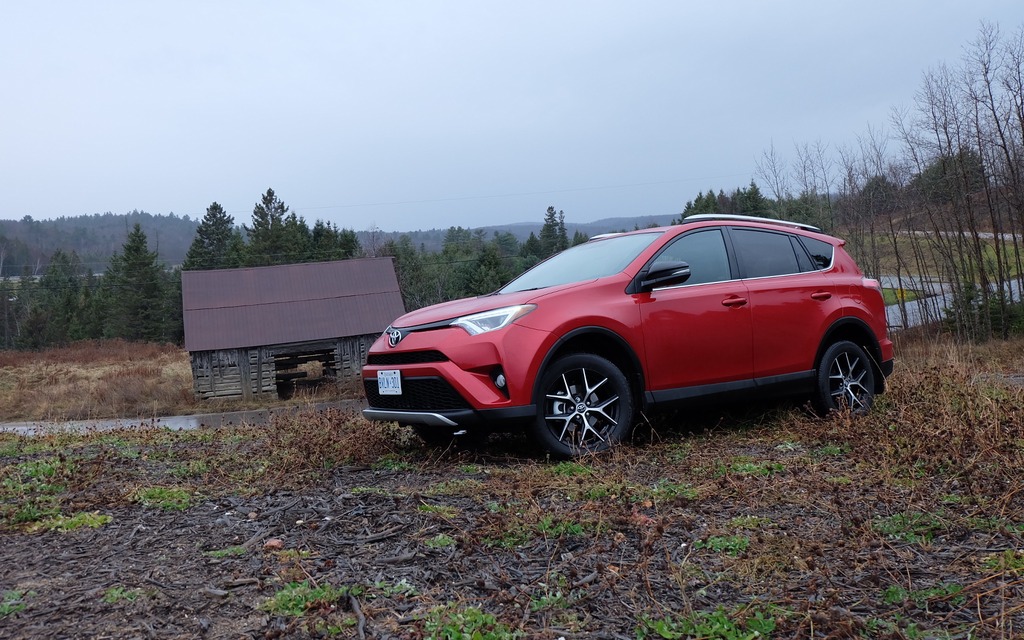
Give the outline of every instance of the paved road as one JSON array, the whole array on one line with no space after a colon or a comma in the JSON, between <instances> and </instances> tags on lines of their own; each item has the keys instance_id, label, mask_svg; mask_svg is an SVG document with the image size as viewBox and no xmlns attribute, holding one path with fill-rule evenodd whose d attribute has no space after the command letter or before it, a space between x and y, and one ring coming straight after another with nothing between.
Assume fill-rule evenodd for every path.
<instances>
[{"instance_id":1,"label":"paved road","mask_svg":"<svg viewBox=\"0 0 1024 640\"><path fill-rule=\"evenodd\" d=\"M25 435L38 435L64 432L109 431L119 429L148 428L163 428L173 430L188 430L203 427L218 427L241 423L256 424L266 423L272 415L314 409L321 409L334 407L361 410L366 404L361 400L344 400L335 402L279 407L267 409L163 417L147 419L76 420L70 421L39 421L0 423L0 431Z\"/></svg>"}]
</instances>

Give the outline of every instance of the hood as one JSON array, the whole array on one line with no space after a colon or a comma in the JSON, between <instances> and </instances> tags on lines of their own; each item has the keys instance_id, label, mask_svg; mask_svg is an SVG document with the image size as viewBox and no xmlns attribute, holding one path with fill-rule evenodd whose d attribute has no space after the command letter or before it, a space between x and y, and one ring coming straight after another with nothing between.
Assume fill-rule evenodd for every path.
<instances>
[{"instance_id":1,"label":"hood","mask_svg":"<svg viewBox=\"0 0 1024 640\"><path fill-rule=\"evenodd\" d=\"M391 325L396 328L405 328L441 322L472 314L510 306L530 303L551 294L578 286L585 283L578 282L537 290L533 290L502 294L492 294L471 298L465 298L426 307L410 312L396 319Z\"/></svg>"}]
</instances>

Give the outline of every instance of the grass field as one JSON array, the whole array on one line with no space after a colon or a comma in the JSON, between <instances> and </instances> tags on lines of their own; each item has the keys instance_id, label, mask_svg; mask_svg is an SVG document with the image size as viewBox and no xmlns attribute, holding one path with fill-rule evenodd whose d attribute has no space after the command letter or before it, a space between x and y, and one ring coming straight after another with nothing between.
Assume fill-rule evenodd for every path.
<instances>
[{"instance_id":1,"label":"grass field","mask_svg":"<svg viewBox=\"0 0 1024 640\"><path fill-rule=\"evenodd\" d=\"M115 418L145 418L268 407L285 403L263 398L249 402L239 400L199 401L193 396L191 368L188 353L179 347L166 344L134 343L118 340L77 342L69 346L36 352L20 351L0 351L0 421L52 421ZM292 400L293 404L304 399L329 400L356 393L352 384L343 387L327 385Z\"/></svg>"}]
</instances>

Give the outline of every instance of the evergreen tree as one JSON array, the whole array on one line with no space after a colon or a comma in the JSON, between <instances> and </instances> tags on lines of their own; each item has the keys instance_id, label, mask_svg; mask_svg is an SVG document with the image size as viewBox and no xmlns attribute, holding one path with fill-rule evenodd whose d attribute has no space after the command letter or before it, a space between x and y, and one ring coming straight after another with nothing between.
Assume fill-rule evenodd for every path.
<instances>
[{"instance_id":1,"label":"evergreen tree","mask_svg":"<svg viewBox=\"0 0 1024 640\"><path fill-rule=\"evenodd\" d=\"M58 249L51 257L47 270L39 282L38 306L43 313L31 329L38 337L38 346L64 344L75 338L75 326L82 306L83 272L81 262L74 252L69 255Z\"/></svg>"},{"instance_id":2,"label":"evergreen tree","mask_svg":"<svg viewBox=\"0 0 1024 640\"><path fill-rule=\"evenodd\" d=\"M745 189L741 189L737 190L734 200L737 204L738 213L766 217L772 214L769 200L763 195L755 182L751 180L749 187Z\"/></svg>"},{"instance_id":3,"label":"evergreen tree","mask_svg":"<svg viewBox=\"0 0 1024 640\"><path fill-rule=\"evenodd\" d=\"M541 249L541 253L538 257L545 258L561 251L568 247L568 239L564 221L564 212L560 211L556 212L554 206L549 206L546 212L543 225L540 231L539 238Z\"/></svg>"},{"instance_id":4,"label":"evergreen tree","mask_svg":"<svg viewBox=\"0 0 1024 640\"><path fill-rule=\"evenodd\" d=\"M232 243L235 232L233 217L227 214L219 203L213 202L207 209L203 219L197 228L196 235L182 265L182 270L201 270L227 268L241 266L238 255L233 255Z\"/></svg>"},{"instance_id":5,"label":"evergreen tree","mask_svg":"<svg viewBox=\"0 0 1024 640\"><path fill-rule=\"evenodd\" d=\"M470 295L483 295L494 291L501 287L507 281L508 275L503 265L497 244L488 242L483 248L476 260L472 264L473 268L467 283Z\"/></svg>"},{"instance_id":6,"label":"evergreen tree","mask_svg":"<svg viewBox=\"0 0 1024 640\"><path fill-rule=\"evenodd\" d=\"M267 192L262 196L261 201L255 205L252 217L252 227L244 227L248 237L247 258L245 263L249 266L259 266L288 263L290 259L287 235L285 231L285 218L288 213L288 208L277 196L272 189L268 188Z\"/></svg>"},{"instance_id":7,"label":"evergreen tree","mask_svg":"<svg viewBox=\"0 0 1024 640\"><path fill-rule=\"evenodd\" d=\"M531 259L535 262L542 257L543 251L543 247L539 238L531 231L529 236L522 246L520 254L523 258Z\"/></svg>"},{"instance_id":8,"label":"evergreen tree","mask_svg":"<svg viewBox=\"0 0 1024 640\"><path fill-rule=\"evenodd\" d=\"M147 238L137 222L123 246L123 251L112 256L109 268L103 278L103 284L106 291L107 315L104 330L104 337L121 338L136 341L159 341L165 339L165 300L163 296L161 269L157 262L157 253L149 250Z\"/></svg>"}]
</instances>

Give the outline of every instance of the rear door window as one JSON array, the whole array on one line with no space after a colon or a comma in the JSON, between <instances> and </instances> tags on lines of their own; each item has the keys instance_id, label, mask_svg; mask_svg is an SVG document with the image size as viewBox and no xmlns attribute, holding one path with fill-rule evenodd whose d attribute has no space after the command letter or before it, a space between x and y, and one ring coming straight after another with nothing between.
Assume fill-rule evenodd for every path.
<instances>
[{"instance_id":1,"label":"rear door window","mask_svg":"<svg viewBox=\"0 0 1024 640\"><path fill-rule=\"evenodd\" d=\"M731 236L736 252L742 278L755 278L792 274L802 272L789 234L747 229L731 228Z\"/></svg>"}]
</instances>

